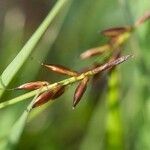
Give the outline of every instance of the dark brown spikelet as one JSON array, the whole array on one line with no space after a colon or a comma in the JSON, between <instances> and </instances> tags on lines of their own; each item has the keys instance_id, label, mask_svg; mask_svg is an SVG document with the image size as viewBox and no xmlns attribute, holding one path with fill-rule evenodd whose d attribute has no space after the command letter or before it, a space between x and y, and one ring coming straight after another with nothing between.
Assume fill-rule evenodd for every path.
<instances>
[{"instance_id":1,"label":"dark brown spikelet","mask_svg":"<svg viewBox=\"0 0 150 150\"><path fill-rule=\"evenodd\" d=\"M38 107L46 103L51 99L54 94L53 91L47 91L38 96L33 105L32 108Z\"/></svg>"},{"instance_id":2,"label":"dark brown spikelet","mask_svg":"<svg viewBox=\"0 0 150 150\"><path fill-rule=\"evenodd\" d=\"M65 91L65 86L57 86L59 87L54 90L54 94L51 99L53 100L61 96Z\"/></svg>"},{"instance_id":3,"label":"dark brown spikelet","mask_svg":"<svg viewBox=\"0 0 150 150\"><path fill-rule=\"evenodd\" d=\"M73 109L74 109L81 99L83 95L86 90L88 81L89 81L89 78L87 77L85 77L79 84L76 89L75 92L73 102Z\"/></svg>"},{"instance_id":4,"label":"dark brown spikelet","mask_svg":"<svg viewBox=\"0 0 150 150\"><path fill-rule=\"evenodd\" d=\"M94 56L103 54L104 52L110 50L111 49L109 44L106 44L106 45L94 48L92 48L82 53L80 56L81 59L86 59L91 57Z\"/></svg>"},{"instance_id":5,"label":"dark brown spikelet","mask_svg":"<svg viewBox=\"0 0 150 150\"><path fill-rule=\"evenodd\" d=\"M132 27L131 26L127 26L125 27L116 27L107 29L102 31L101 33L106 36L112 38L120 35L126 32L131 32L132 31Z\"/></svg>"},{"instance_id":6,"label":"dark brown spikelet","mask_svg":"<svg viewBox=\"0 0 150 150\"><path fill-rule=\"evenodd\" d=\"M115 66L125 61L131 57L133 56L131 55L125 55L127 56L122 56L112 60L108 62L103 65L99 66L98 67L91 70L94 74L96 74L105 70L110 69Z\"/></svg>"},{"instance_id":7,"label":"dark brown spikelet","mask_svg":"<svg viewBox=\"0 0 150 150\"><path fill-rule=\"evenodd\" d=\"M46 81L35 81L37 82L32 82L26 83L22 85L21 85L18 87L14 89L20 90L24 89L25 90L33 90L38 89L44 86L48 86L50 84Z\"/></svg>"},{"instance_id":8,"label":"dark brown spikelet","mask_svg":"<svg viewBox=\"0 0 150 150\"><path fill-rule=\"evenodd\" d=\"M41 64L50 70L51 71L53 71L60 74L72 76L76 76L79 74L77 72L70 69L61 65L57 65L49 64L51 65Z\"/></svg>"},{"instance_id":9,"label":"dark brown spikelet","mask_svg":"<svg viewBox=\"0 0 150 150\"><path fill-rule=\"evenodd\" d=\"M63 94L65 90L65 86L58 85L55 89L48 91L47 91L43 93L39 96L37 98L35 101L34 105L33 103L33 108L40 106L46 103L50 100L53 100L59 97Z\"/></svg>"},{"instance_id":10,"label":"dark brown spikelet","mask_svg":"<svg viewBox=\"0 0 150 150\"><path fill-rule=\"evenodd\" d=\"M146 21L150 19L150 11L147 12L141 17L136 21L135 26L139 26L140 25Z\"/></svg>"}]
</instances>

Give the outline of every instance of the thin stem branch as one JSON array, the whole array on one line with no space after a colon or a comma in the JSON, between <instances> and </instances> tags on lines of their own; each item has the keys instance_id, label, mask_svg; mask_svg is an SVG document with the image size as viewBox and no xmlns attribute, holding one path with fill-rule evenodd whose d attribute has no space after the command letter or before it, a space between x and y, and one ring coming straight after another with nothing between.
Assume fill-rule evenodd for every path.
<instances>
[{"instance_id":1,"label":"thin stem branch","mask_svg":"<svg viewBox=\"0 0 150 150\"><path fill-rule=\"evenodd\" d=\"M51 90L55 88L59 85L63 85L66 86L81 80L85 78L85 77L89 77L94 75L98 73L106 70L107 69L112 68L112 67L117 65L125 61L130 57L132 56L130 55L126 55L128 56L123 56L115 60L109 62L105 64L91 70L83 73L77 76L72 77L55 83L48 85L50 86L45 86L41 89L36 90L32 91L20 96L13 99L9 100L5 102L0 103L0 109L5 107L22 101L26 99L30 98L34 96L39 92L39 94L44 92L48 90Z\"/></svg>"}]
</instances>

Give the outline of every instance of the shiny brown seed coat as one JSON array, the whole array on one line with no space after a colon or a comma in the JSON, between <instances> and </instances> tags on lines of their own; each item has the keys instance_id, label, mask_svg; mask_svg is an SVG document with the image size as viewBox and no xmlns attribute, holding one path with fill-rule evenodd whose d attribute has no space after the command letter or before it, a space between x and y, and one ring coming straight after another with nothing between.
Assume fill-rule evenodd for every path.
<instances>
[{"instance_id":1,"label":"shiny brown seed coat","mask_svg":"<svg viewBox=\"0 0 150 150\"><path fill-rule=\"evenodd\" d=\"M42 105L46 103L51 99L54 94L52 91L47 91L43 93L39 96L37 98L34 103L32 107L34 108Z\"/></svg>"},{"instance_id":2,"label":"shiny brown seed coat","mask_svg":"<svg viewBox=\"0 0 150 150\"><path fill-rule=\"evenodd\" d=\"M82 53L80 56L81 59L85 59L89 58L93 56L102 54L106 51L111 49L109 44L106 44L106 45L94 48L88 50Z\"/></svg>"},{"instance_id":3,"label":"shiny brown seed coat","mask_svg":"<svg viewBox=\"0 0 150 150\"><path fill-rule=\"evenodd\" d=\"M20 90L24 89L25 90L33 90L38 89L44 86L48 86L50 84L46 81L35 81L37 82L32 82L26 83L22 85L21 85L18 87L14 89Z\"/></svg>"},{"instance_id":4,"label":"shiny brown seed coat","mask_svg":"<svg viewBox=\"0 0 150 150\"><path fill-rule=\"evenodd\" d=\"M107 29L102 31L101 33L106 36L108 37L112 37L110 38L118 36L126 32L131 32L132 31L132 27L131 26L128 26L124 27L116 27Z\"/></svg>"},{"instance_id":5,"label":"shiny brown seed coat","mask_svg":"<svg viewBox=\"0 0 150 150\"><path fill-rule=\"evenodd\" d=\"M150 19L150 11L147 12L141 17L136 21L135 26L139 26L140 25L146 21Z\"/></svg>"},{"instance_id":6,"label":"shiny brown seed coat","mask_svg":"<svg viewBox=\"0 0 150 150\"><path fill-rule=\"evenodd\" d=\"M73 108L75 108L77 104L78 104L81 99L83 95L86 90L88 81L89 81L89 78L87 77L85 77L79 84L76 89L75 91L73 103Z\"/></svg>"},{"instance_id":7,"label":"shiny brown seed coat","mask_svg":"<svg viewBox=\"0 0 150 150\"><path fill-rule=\"evenodd\" d=\"M59 86L59 87L55 89L54 94L51 99L53 100L61 96L65 91L65 86Z\"/></svg>"},{"instance_id":8,"label":"shiny brown seed coat","mask_svg":"<svg viewBox=\"0 0 150 150\"><path fill-rule=\"evenodd\" d=\"M40 106L46 103L50 100L53 100L59 97L63 94L65 90L65 86L58 85L55 89L48 91L47 91L43 93L39 96L37 98L35 101L34 105L33 103L33 108Z\"/></svg>"},{"instance_id":9,"label":"shiny brown seed coat","mask_svg":"<svg viewBox=\"0 0 150 150\"><path fill-rule=\"evenodd\" d=\"M109 63L105 63L105 64L91 70L94 74L96 74L103 71L111 68L125 61L129 58L133 56L131 55L128 55L120 57L108 62Z\"/></svg>"},{"instance_id":10,"label":"shiny brown seed coat","mask_svg":"<svg viewBox=\"0 0 150 150\"><path fill-rule=\"evenodd\" d=\"M70 69L66 67L60 65L56 65L50 64L51 65L41 64L43 65L50 70L60 74L72 76L76 76L79 74L77 72Z\"/></svg>"}]
</instances>

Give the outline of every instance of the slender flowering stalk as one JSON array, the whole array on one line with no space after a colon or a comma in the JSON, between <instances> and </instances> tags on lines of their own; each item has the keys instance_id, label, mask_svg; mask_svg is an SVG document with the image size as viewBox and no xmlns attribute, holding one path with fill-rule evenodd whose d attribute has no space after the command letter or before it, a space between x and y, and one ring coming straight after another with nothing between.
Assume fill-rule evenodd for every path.
<instances>
[{"instance_id":1,"label":"slender flowering stalk","mask_svg":"<svg viewBox=\"0 0 150 150\"><path fill-rule=\"evenodd\" d=\"M56 89L57 86L58 88L58 85L65 86L69 85L84 79L84 78L88 77L93 76L98 73L102 72L108 69L121 63L125 61L131 57L131 55L126 55L128 56L123 56L111 61L112 62L107 62L106 64L99 66L98 67L93 69L86 72L84 72L80 74L77 76L72 77L55 83L51 84L47 86L43 86L40 91L38 90L40 89L35 90L25 94L18 97L2 103L0 103L0 108L4 108L5 107L19 102L32 97L36 95L38 91L39 93L39 94L44 93L46 91Z\"/></svg>"},{"instance_id":2,"label":"slender flowering stalk","mask_svg":"<svg viewBox=\"0 0 150 150\"><path fill-rule=\"evenodd\" d=\"M105 30L101 32L104 36L108 37L108 41L105 45L95 48L90 49L80 55L81 58L84 59L89 58L96 55L100 55L106 52L110 51L112 53L108 53L110 59L105 64L101 65L98 64L96 67L83 71L79 73L61 65L57 65L49 64L51 65L43 64L42 65L47 68L51 71L61 74L71 76L71 78L66 79L62 81L54 83L49 85L46 81L40 81L27 83L20 86L15 89L24 89L31 90L38 89L36 90L28 93L16 98L12 99L12 100L1 103L0 104L0 108L2 108L9 105L14 104L18 102L36 95L37 91L42 87L42 88L39 93L40 95L37 100L35 104L36 105L40 105L48 101L48 99L55 99L60 96L65 92L65 86L66 86L75 82L81 81L78 86L75 92L73 104L74 108L80 100L83 94L86 89L87 83L89 79L90 76L94 76L106 70L111 69L115 66L127 60L127 59L132 56L130 55L119 57L121 54L121 47L124 42L129 38L133 30L140 25L146 21L150 19L150 12L147 12L140 18L136 21L134 25L130 26L119 27L111 28ZM59 84L62 88L58 89L57 88Z\"/></svg>"},{"instance_id":3,"label":"slender flowering stalk","mask_svg":"<svg viewBox=\"0 0 150 150\"><path fill-rule=\"evenodd\" d=\"M82 53L80 56L81 59L86 59L94 56L103 54L105 52L111 52L111 53L117 49L118 47L122 46L123 42L124 44L126 40L130 37L131 33L133 30L134 29L130 26L125 26L127 27L120 27L110 28L103 31L102 30L102 34L109 38L109 40L106 44L99 47L93 48L90 49Z\"/></svg>"},{"instance_id":4,"label":"slender flowering stalk","mask_svg":"<svg viewBox=\"0 0 150 150\"><path fill-rule=\"evenodd\" d=\"M100 55L107 51L111 51L112 52L114 51L123 45L126 41L131 35L131 34L135 29L148 20L150 20L150 11L147 12L136 21L134 25L129 26L128 24L128 26L118 27L109 28L105 30L101 31L101 34L107 37L108 37L109 40L108 41L105 45L94 48L89 49L81 54L80 57L82 59L86 59L92 57L96 55Z\"/></svg>"}]
</instances>

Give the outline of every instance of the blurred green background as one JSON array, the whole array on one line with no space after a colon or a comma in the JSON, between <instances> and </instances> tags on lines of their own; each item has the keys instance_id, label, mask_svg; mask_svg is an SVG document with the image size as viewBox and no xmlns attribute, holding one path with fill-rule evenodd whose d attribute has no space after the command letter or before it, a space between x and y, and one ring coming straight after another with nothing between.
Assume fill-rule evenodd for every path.
<instances>
[{"instance_id":1,"label":"blurred green background","mask_svg":"<svg viewBox=\"0 0 150 150\"><path fill-rule=\"evenodd\" d=\"M118 87L111 87L112 92L106 86L105 77L100 81L98 86L94 87L90 84L80 103L75 110L72 110L72 101L75 88L77 84L71 85L67 90L64 95L57 100L51 105L46 105L32 112L21 137L17 145L11 149L22 150L28 150L32 149L39 150L126 150L150 150L150 66L150 21L149 20L137 29L129 40L125 44L123 50L123 54L134 54L134 59L128 61L118 67L117 81L119 85ZM108 28L118 26L131 25L141 16L146 12L150 10L150 0L72 0L71 5L63 9L53 21L48 30L33 52L19 72L8 87L11 88L26 82L40 80L46 80L52 83L67 78L50 72L40 66L38 62L62 64L76 70L80 70L85 67L91 66L97 57L86 60L80 60L79 55L87 49L104 44L106 40L103 36L99 34L100 31ZM34 32L57 1L55 0L22 0L18 1L0 0L0 72L2 72L18 53L25 43ZM0 149L5 150L4 144L10 132L13 125L27 107L29 100L27 100L0 110ZM108 106L110 95L114 92L119 93L118 100L118 106L111 112ZM5 101L22 94L26 92L22 91L6 91L0 101ZM117 115L112 114L117 112Z\"/></svg>"}]
</instances>

